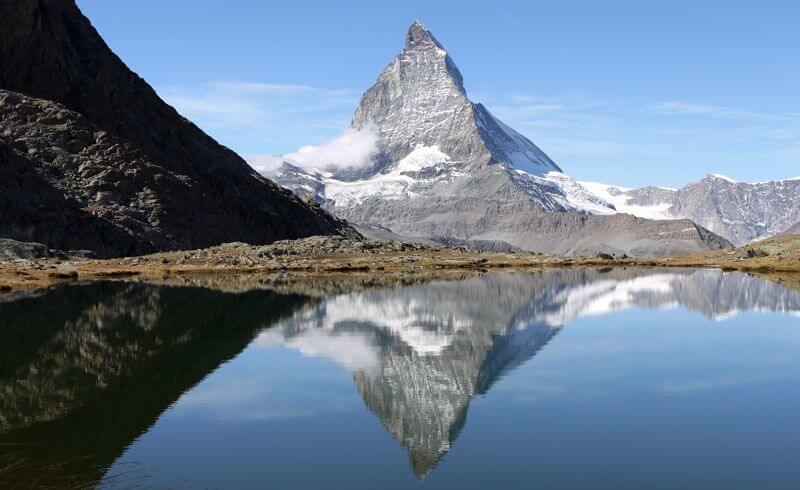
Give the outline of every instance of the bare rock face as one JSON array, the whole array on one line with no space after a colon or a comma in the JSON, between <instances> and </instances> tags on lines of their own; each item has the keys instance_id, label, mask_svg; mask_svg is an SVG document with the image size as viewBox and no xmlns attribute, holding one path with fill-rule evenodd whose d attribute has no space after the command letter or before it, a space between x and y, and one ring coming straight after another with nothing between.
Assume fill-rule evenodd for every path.
<instances>
[{"instance_id":1,"label":"bare rock face","mask_svg":"<svg viewBox=\"0 0 800 490\"><path fill-rule=\"evenodd\" d=\"M381 139L381 155L378 161L387 164L400 161L420 145L428 147L435 146L452 160L475 165L512 161L515 156L526 158L540 167L541 171L560 170L550 158L531 142L495 119L482 105L471 103L463 86L463 77L451 58L442 46L418 20L409 29L404 50L382 73L375 84L364 95L354 115L352 125L359 130L370 124L376 125Z\"/></svg>"},{"instance_id":2,"label":"bare rock face","mask_svg":"<svg viewBox=\"0 0 800 490\"><path fill-rule=\"evenodd\" d=\"M611 203L615 212L629 213L644 217L666 219L689 219L739 246L766 238L786 231L800 219L800 178L753 183L739 182L719 174L709 174L700 180L689 184L679 189L644 187L636 189L627 189L599 183L585 182L579 183L597 196Z\"/></svg>"},{"instance_id":3,"label":"bare rock face","mask_svg":"<svg viewBox=\"0 0 800 490\"><path fill-rule=\"evenodd\" d=\"M261 243L321 234L356 234L347 224L304 202L253 171L238 155L223 147L161 100L148 84L131 71L112 53L72 0L0 1L0 171L0 236L43 243L52 248L94 250L99 256L116 256L164 250L203 247L230 241Z\"/></svg>"},{"instance_id":4,"label":"bare rock face","mask_svg":"<svg viewBox=\"0 0 800 490\"><path fill-rule=\"evenodd\" d=\"M655 193L651 187L626 191L625 195L629 198L627 204L644 206L665 205L669 214L675 217L689 219L728 239L737 246L752 242L782 232L800 219L800 179L793 179L756 183L738 182L723 176L711 174L678 190L659 189Z\"/></svg>"},{"instance_id":5,"label":"bare rock face","mask_svg":"<svg viewBox=\"0 0 800 490\"><path fill-rule=\"evenodd\" d=\"M379 149L374 165L357 170L314 171L286 163L272 177L300 195L316 199L324 208L360 226L386 228L396 234L434 239L442 243L463 244L488 250L527 250L571 255L605 253L635 256L650 256L730 247L729 242L687 221L650 221L616 214L612 206L568 177L539 147L492 115L483 105L470 101L463 84L463 77L444 48L423 25L416 21L409 29L404 50L387 66L373 86L364 94L351 122L354 129L378 132ZM604 215L590 215L595 210Z\"/></svg>"}]
</instances>

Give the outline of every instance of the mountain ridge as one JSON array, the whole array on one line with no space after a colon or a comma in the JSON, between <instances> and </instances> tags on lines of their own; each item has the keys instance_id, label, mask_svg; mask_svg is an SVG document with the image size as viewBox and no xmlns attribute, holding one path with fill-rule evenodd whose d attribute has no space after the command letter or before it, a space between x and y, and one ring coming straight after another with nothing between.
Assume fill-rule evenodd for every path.
<instances>
[{"instance_id":1,"label":"mountain ridge","mask_svg":"<svg viewBox=\"0 0 800 490\"><path fill-rule=\"evenodd\" d=\"M740 182L720 174L709 174L696 182L691 182L679 189L673 189L650 186L632 189L590 182L579 182L596 195L611 203L616 210L644 217L654 217L662 219L689 219L731 241L734 245L739 246L783 232L800 219L800 179L796 178L753 183Z\"/></svg>"},{"instance_id":2,"label":"mountain ridge","mask_svg":"<svg viewBox=\"0 0 800 490\"><path fill-rule=\"evenodd\" d=\"M17 173L0 182L1 194L24 199L2 201L0 235L18 240L43 242L51 248L89 249L101 256L116 256L174 249L196 248L234 241L261 243L316 234L356 233L349 226L314 206L308 205L255 172L230 149L223 147L159 98L153 89L116 57L72 0L0 1L0 87L3 91L0 112L2 159L14 161L19 172L35 172L38 178L25 177L29 185L35 183L48 198L40 199L36 189L22 187ZM60 193L67 202L54 207Z\"/></svg>"}]
</instances>

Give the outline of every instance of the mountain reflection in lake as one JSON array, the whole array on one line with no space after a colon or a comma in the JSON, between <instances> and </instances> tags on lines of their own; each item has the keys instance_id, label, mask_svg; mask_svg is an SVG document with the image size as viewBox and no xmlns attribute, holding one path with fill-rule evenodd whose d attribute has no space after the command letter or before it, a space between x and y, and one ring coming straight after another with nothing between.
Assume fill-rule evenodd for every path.
<instances>
[{"instance_id":1,"label":"mountain reflection in lake","mask_svg":"<svg viewBox=\"0 0 800 490\"><path fill-rule=\"evenodd\" d=\"M112 283L57 288L39 296L0 303L0 483L79 486L289 487L403 488L414 483L437 488L482 486L496 482L508 487L563 487L788 486L800 476L792 456L800 446L800 329L800 293L738 272L615 270L556 270L530 274L488 274L459 281L371 289L329 296L278 293L268 289L232 292L198 288Z\"/></svg>"}]
</instances>

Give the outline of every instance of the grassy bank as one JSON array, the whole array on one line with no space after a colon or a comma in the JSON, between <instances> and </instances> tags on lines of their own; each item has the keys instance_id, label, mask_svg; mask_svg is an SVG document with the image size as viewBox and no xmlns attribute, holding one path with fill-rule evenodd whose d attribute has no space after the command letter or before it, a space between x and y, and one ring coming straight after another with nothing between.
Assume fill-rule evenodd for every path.
<instances>
[{"instance_id":1,"label":"grassy bank","mask_svg":"<svg viewBox=\"0 0 800 490\"><path fill-rule=\"evenodd\" d=\"M800 274L800 234L774 237L739 249L684 256L652 259L565 257L528 253L503 253L477 252L461 248L434 247L386 242L358 242L326 238L315 238L263 246L228 244L201 250L159 253L140 257L104 260L78 259L74 260L48 259L0 263L0 294L16 291L30 291L65 282L134 278L146 281L181 280L201 282L203 277L228 277L238 275L256 275L269 276L290 274L345 279L349 277L368 281L424 280L447 276L491 270L515 269L520 270L559 267L605 267L624 266L647 267L693 267L716 268L756 273L797 288L800 283L792 274Z\"/></svg>"}]
</instances>

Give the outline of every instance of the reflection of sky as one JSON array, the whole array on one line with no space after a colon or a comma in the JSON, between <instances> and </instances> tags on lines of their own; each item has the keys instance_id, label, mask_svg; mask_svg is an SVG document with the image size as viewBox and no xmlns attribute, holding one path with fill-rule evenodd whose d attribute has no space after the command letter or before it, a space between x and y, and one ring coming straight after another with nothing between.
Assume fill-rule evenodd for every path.
<instances>
[{"instance_id":1,"label":"reflection of sky","mask_svg":"<svg viewBox=\"0 0 800 490\"><path fill-rule=\"evenodd\" d=\"M634 281L611 287L573 292L557 316L570 321L535 357L498 380L487 394L472 401L466 426L441 464L424 481L430 487L497 485L499 478L510 485L535 482L544 488L595 485L598 473L620 488L656 481L666 488L711 480L728 488L761 482L756 477L779 483L796 476L792 459L800 441L800 328L796 316L763 312L738 312L736 316L707 315L665 302L671 309L644 309L632 303ZM140 461L154 472L154 482L172 483L185 481L221 486L259 486L252 483L269 478L275 485L304 482L309 488L334 481L349 488L403 488L414 482L405 453L366 408L355 386L351 371L379 366L381 352L368 334L348 331L327 335L313 330L289 339L275 329L264 332L244 353L219 368L177 402L118 461ZM638 281L648 293L667 294L663 280ZM334 311L344 319L345 305ZM408 355L432 355L414 350ZM726 479L732 470L738 479ZM491 461L491 476L484 470Z\"/></svg>"},{"instance_id":2,"label":"reflection of sky","mask_svg":"<svg viewBox=\"0 0 800 490\"><path fill-rule=\"evenodd\" d=\"M800 325L789 315L748 312L724 320L699 318L697 314L681 310L664 314L643 310L632 310L601 317L581 318L573 322L531 362L521 367L493 388L493 393L502 391L509 401L532 404L542 397L591 400L618 396L622 393L655 393L672 396L687 396L697 392L732 389L744 390L749 386L775 382L794 383L800 381L800 363L797 358L800 347Z\"/></svg>"},{"instance_id":3,"label":"reflection of sky","mask_svg":"<svg viewBox=\"0 0 800 490\"><path fill-rule=\"evenodd\" d=\"M361 405L348 372L329 360L321 358L308 358L291 350L274 348L265 349L255 343L234 360L222 366L179 400L165 416L170 417L184 417L212 422L278 419L312 416L320 412L335 412L359 410Z\"/></svg>"}]
</instances>

